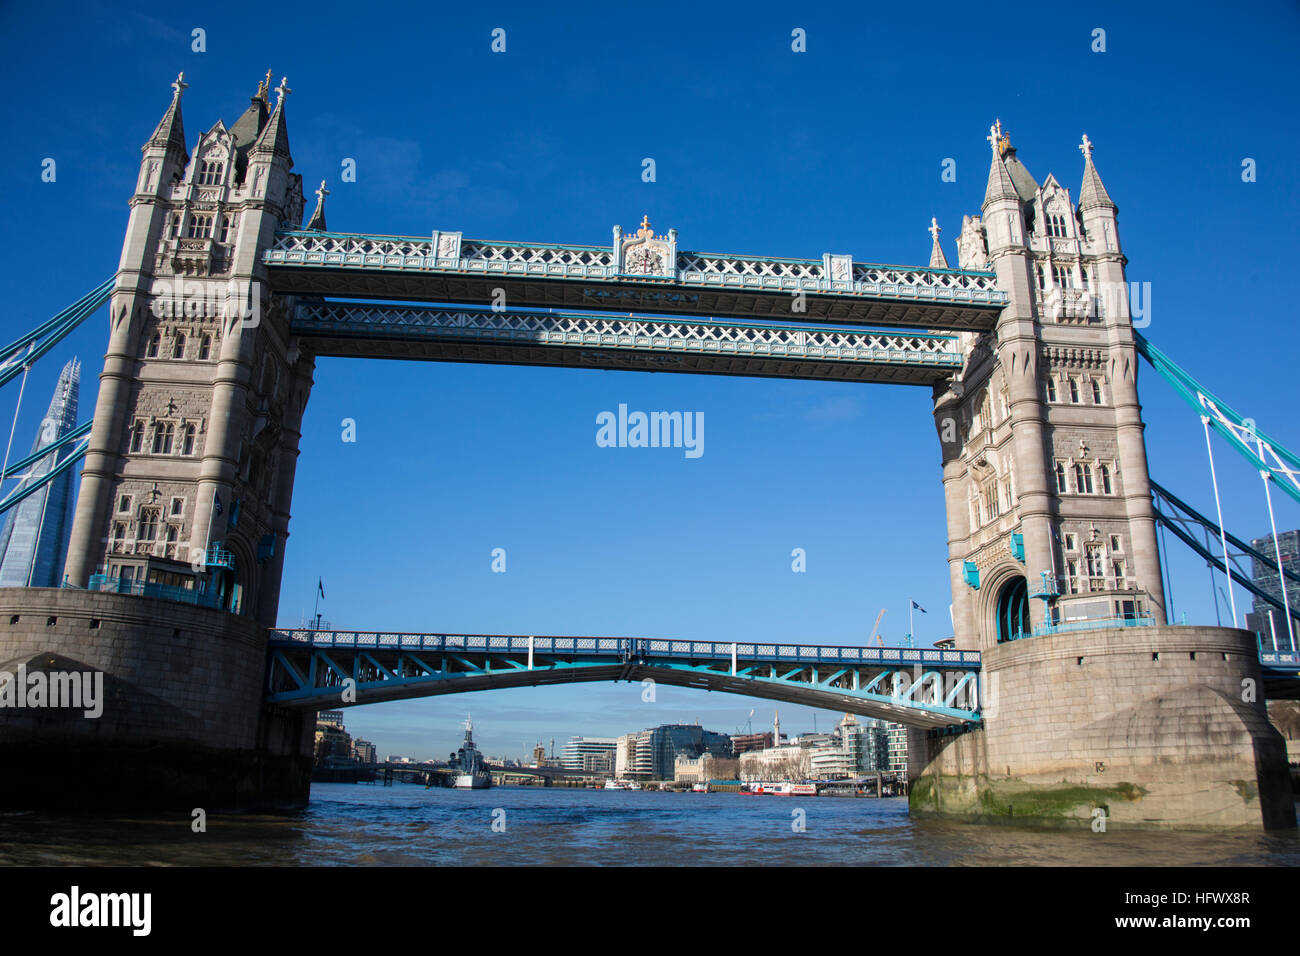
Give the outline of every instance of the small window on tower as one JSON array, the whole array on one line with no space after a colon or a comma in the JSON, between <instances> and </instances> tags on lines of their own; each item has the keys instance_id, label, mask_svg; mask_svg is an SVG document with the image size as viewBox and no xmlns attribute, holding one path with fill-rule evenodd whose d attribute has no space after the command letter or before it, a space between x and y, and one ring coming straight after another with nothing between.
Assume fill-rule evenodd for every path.
<instances>
[{"instance_id":1,"label":"small window on tower","mask_svg":"<svg viewBox=\"0 0 1300 956\"><path fill-rule=\"evenodd\" d=\"M177 238L180 228L180 223L181 217L179 213L173 213L169 220L168 235L167 239L173 239Z\"/></svg>"},{"instance_id":2,"label":"small window on tower","mask_svg":"<svg viewBox=\"0 0 1300 956\"><path fill-rule=\"evenodd\" d=\"M1076 464L1074 468L1075 476L1076 493L1081 494L1094 494L1092 469L1089 465Z\"/></svg>"},{"instance_id":3,"label":"small window on tower","mask_svg":"<svg viewBox=\"0 0 1300 956\"><path fill-rule=\"evenodd\" d=\"M121 495L119 499L117 511L120 513L129 513L131 510L131 495Z\"/></svg>"},{"instance_id":4,"label":"small window on tower","mask_svg":"<svg viewBox=\"0 0 1300 956\"><path fill-rule=\"evenodd\" d=\"M146 357L153 358L158 357L161 343L161 336L156 331L149 341L146 352Z\"/></svg>"},{"instance_id":5,"label":"small window on tower","mask_svg":"<svg viewBox=\"0 0 1300 956\"><path fill-rule=\"evenodd\" d=\"M219 237L219 242L223 244L227 244L231 225L231 217L228 215L224 215L221 220L221 227Z\"/></svg>"},{"instance_id":6,"label":"small window on tower","mask_svg":"<svg viewBox=\"0 0 1300 956\"><path fill-rule=\"evenodd\" d=\"M174 434L174 424L169 422L160 422L155 425L154 438L152 450L154 454L172 454Z\"/></svg>"},{"instance_id":7,"label":"small window on tower","mask_svg":"<svg viewBox=\"0 0 1300 956\"><path fill-rule=\"evenodd\" d=\"M199 355L199 360L206 360L210 358L212 340L210 335L205 334L201 340Z\"/></svg>"},{"instance_id":8,"label":"small window on tower","mask_svg":"<svg viewBox=\"0 0 1300 956\"><path fill-rule=\"evenodd\" d=\"M178 516L183 514L184 508L184 497L173 497L171 500L170 514L173 516Z\"/></svg>"},{"instance_id":9,"label":"small window on tower","mask_svg":"<svg viewBox=\"0 0 1300 956\"><path fill-rule=\"evenodd\" d=\"M1080 394L1078 382L1076 378L1069 378L1069 388L1070 402L1073 404L1080 404Z\"/></svg>"},{"instance_id":10,"label":"small window on tower","mask_svg":"<svg viewBox=\"0 0 1300 956\"><path fill-rule=\"evenodd\" d=\"M1049 403L1054 403L1058 400L1055 376L1048 376L1047 381L1047 399Z\"/></svg>"},{"instance_id":11,"label":"small window on tower","mask_svg":"<svg viewBox=\"0 0 1300 956\"><path fill-rule=\"evenodd\" d=\"M1049 235L1054 238L1065 238L1067 235L1066 221L1063 215L1056 213L1052 213L1048 215L1048 227Z\"/></svg>"},{"instance_id":12,"label":"small window on tower","mask_svg":"<svg viewBox=\"0 0 1300 956\"><path fill-rule=\"evenodd\" d=\"M1091 384L1093 403L1099 405L1103 404L1102 391L1099 379L1092 379Z\"/></svg>"},{"instance_id":13,"label":"small window on tower","mask_svg":"<svg viewBox=\"0 0 1300 956\"><path fill-rule=\"evenodd\" d=\"M205 161L201 161L199 177L199 185L215 185L220 184L224 170L224 163L220 162Z\"/></svg>"},{"instance_id":14,"label":"small window on tower","mask_svg":"<svg viewBox=\"0 0 1300 956\"><path fill-rule=\"evenodd\" d=\"M1112 484L1110 468L1104 464L1099 465L1099 474L1102 494L1108 495L1112 494Z\"/></svg>"},{"instance_id":15,"label":"small window on tower","mask_svg":"<svg viewBox=\"0 0 1300 956\"><path fill-rule=\"evenodd\" d=\"M1058 462L1055 467L1056 484L1058 493L1065 493L1067 490L1065 465L1062 463Z\"/></svg>"},{"instance_id":16,"label":"small window on tower","mask_svg":"<svg viewBox=\"0 0 1300 956\"><path fill-rule=\"evenodd\" d=\"M175 359L183 359L186 342L186 336L182 333L177 333L174 342L172 356Z\"/></svg>"},{"instance_id":17,"label":"small window on tower","mask_svg":"<svg viewBox=\"0 0 1300 956\"><path fill-rule=\"evenodd\" d=\"M191 216L188 226L187 234L188 238L207 238L211 235L213 218L211 215L200 215L196 214Z\"/></svg>"},{"instance_id":18,"label":"small window on tower","mask_svg":"<svg viewBox=\"0 0 1300 956\"><path fill-rule=\"evenodd\" d=\"M132 429L130 449L131 453L137 453L141 451L142 447L145 425L143 421L137 420Z\"/></svg>"},{"instance_id":19,"label":"small window on tower","mask_svg":"<svg viewBox=\"0 0 1300 956\"><path fill-rule=\"evenodd\" d=\"M192 424L187 424L184 429L183 433L182 448L182 454L188 456L194 453L196 434L196 426Z\"/></svg>"}]
</instances>

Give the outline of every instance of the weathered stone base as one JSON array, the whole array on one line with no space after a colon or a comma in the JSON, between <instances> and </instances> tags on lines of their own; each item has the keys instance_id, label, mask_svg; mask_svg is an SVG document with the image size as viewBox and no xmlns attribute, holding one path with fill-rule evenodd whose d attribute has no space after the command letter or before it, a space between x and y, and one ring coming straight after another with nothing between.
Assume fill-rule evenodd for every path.
<instances>
[{"instance_id":1,"label":"weathered stone base","mask_svg":"<svg viewBox=\"0 0 1300 956\"><path fill-rule=\"evenodd\" d=\"M245 809L301 806L308 801L313 715L267 707L262 701L266 662L266 631L251 620L208 609L148 598L62 589L0 589L0 672L80 675L83 682L102 674L102 713L92 717L79 708L0 706L0 809Z\"/></svg>"},{"instance_id":2,"label":"weathered stone base","mask_svg":"<svg viewBox=\"0 0 1300 956\"><path fill-rule=\"evenodd\" d=\"M913 730L909 737L909 759L924 769L912 781L909 806L914 815L1039 826L1093 826L1104 817L1106 827L1295 828L1295 806L1283 739L1267 721L1253 636L1244 631L1220 628L1164 627L1085 632L1029 638L985 652L985 727L965 734L944 737Z\"/></svg>"}]
</instances>

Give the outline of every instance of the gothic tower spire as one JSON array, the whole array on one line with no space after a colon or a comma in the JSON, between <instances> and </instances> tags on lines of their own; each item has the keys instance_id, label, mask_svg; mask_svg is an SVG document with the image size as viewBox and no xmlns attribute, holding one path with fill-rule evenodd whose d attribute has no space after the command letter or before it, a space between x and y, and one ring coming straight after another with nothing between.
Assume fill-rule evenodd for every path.
<instances>
[{"instance_id":1,"label":"gothic tower spire","mask_svg":"<svg viewBox=\"0 0 1300 956\"><path fill-rule=\"evenodd\" d=\"M1085 157L1085 167L1080 194L1079 208L1081 212L1097 207L1105 207L1112 210L1116 208L1098 174L1092 159L1093 144L1084 133L1079 149Z\"/></svg>"},{"instance_id":2,"label":"gothic tower spire","mask_svg":"<svg viewBox=\"0 0 1300 956\"><path fill-rule=\"evenodd\" d=\"M150 138L143 148L147 150L151 147L162 147L168 154L175 150L180 156L179 165L184 166L189 158L186 148L180 103L183 92L188 86L184 81L184 74L182 71L172 83L173 97L164 115Z\"/></svg>"},{"instance_id":3,"label":"gothic tower spire","mask_svg":"<svg viewBox=\"0 0 1300 956\"><path fill-rule=\"evenodd\" d=\"M943 230L937 225L937 221L933 216L928 230L932 236L933 241L929 264L929 268L940 268L947 269L949 266L939 240L939 233Z\"/></svg>"}]
</instances>

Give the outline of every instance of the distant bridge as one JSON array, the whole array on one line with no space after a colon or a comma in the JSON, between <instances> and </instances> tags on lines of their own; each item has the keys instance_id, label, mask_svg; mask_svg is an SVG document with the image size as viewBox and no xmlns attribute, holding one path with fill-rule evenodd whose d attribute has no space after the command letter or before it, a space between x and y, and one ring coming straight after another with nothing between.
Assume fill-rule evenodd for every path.
<instances>
[{"instance_id":1,"label":"distant bridge","mask_svg":"<svg viewBox=\"0 0 1300 956\"><path fill-rule=\"evenodd\" d=\"M867 716L925 728L974 725L980 721L978 693L980 654L975 651L736 642L708 642L634 638L425 634L416 633L276 630L270 631L267 703L312 710L465 692L575 682L652 680L658 683L765 698Z\"/></svg>"}]
</instances>

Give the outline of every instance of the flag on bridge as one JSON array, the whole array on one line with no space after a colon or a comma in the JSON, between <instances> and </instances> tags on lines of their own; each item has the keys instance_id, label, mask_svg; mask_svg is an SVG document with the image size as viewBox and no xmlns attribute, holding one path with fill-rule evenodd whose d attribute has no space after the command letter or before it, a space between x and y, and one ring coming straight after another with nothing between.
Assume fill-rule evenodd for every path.
<instances>
[{"instance_id":1,"label":"flag on bridge","mask_svg":"<svg viewBox=\"0 0 1300 956\"><path fill-rule=\"evenodd\" d=\"M911 604L912 608L920 611L923 613L929 613L912 599Z\"/></svg>"},{"instance_id":2,"label":"flag on bridge","mask_svg":"<svg viewBox=\"0 0 1300 956\"><path fill-rule=\"evenodd\" d=\"M221 515L223 510L219 495L216 489L214 489L213 510L214 515L219 516Z\"/></svg>"},{"instance_id":3,"label":"flag on bridge","mask_svg":"<svg viewBox=\"0 0 1300 956\"><path fill-rule=\"evenodd\" d=\"M325 593L323 589L323 580L320 578L318 578L318 591L321 598L325 598Z\"/></svg>"}]
</instances>

